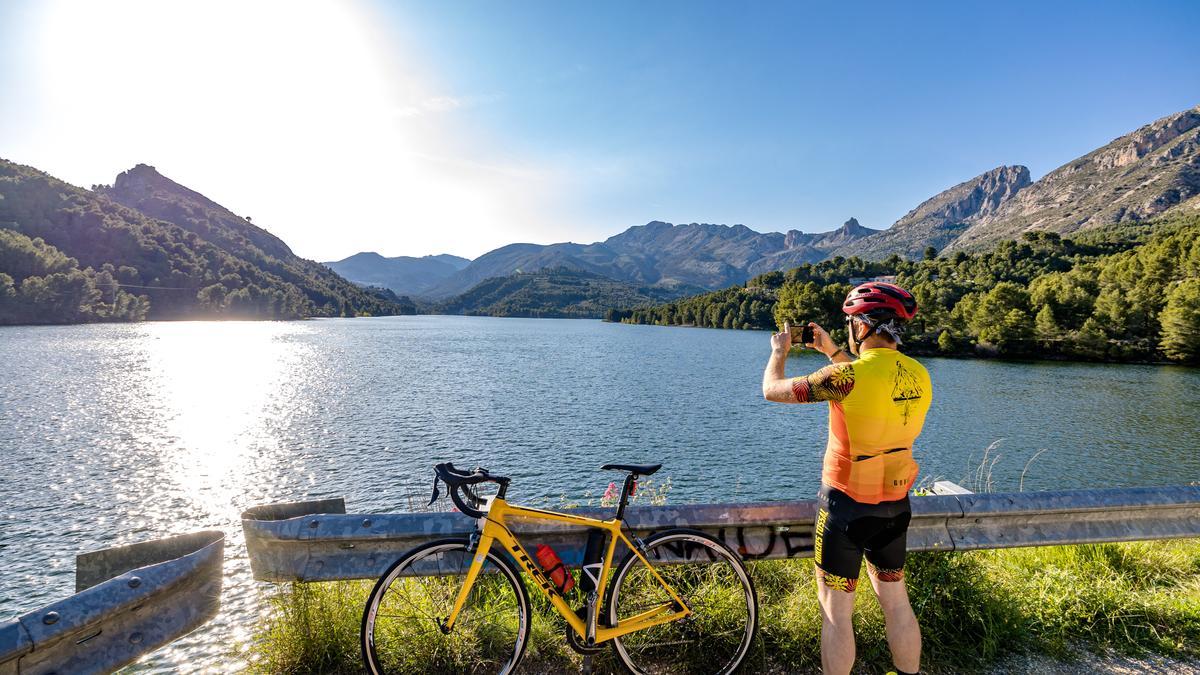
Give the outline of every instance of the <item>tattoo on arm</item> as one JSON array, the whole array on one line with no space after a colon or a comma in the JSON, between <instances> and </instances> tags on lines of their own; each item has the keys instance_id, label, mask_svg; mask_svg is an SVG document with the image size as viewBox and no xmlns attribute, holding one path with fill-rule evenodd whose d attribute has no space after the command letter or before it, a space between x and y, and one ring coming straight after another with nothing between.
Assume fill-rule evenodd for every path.
<instances>
[{"instance_id":1,"label":"tattoo on arm","mask_svg":"<svg viewBox=\"0 0 1200 675\"><path fill-rule=\"evenodd\" d=\"M807 402L842 401L850 394L854 385L854 372L852 363L835 363L807 376L792 378L792 392L797 402L803 403Z\"/></svg>"}]
</instances>

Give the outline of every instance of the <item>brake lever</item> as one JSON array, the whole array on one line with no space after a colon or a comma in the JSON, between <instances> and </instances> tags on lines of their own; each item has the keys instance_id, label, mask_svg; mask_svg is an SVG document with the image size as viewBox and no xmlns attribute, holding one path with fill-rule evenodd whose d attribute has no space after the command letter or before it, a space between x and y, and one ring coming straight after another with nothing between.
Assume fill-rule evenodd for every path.
<instances>
[{"instance_id":1,"label":"brake lever","mask_svg":"<svg viewBox=\"0 0 1200 675\"><path fill-rule=\"evenodd\" d=\"M430 506L434 504L440 495L440 492L438 486L439 481L439 477L435 474L433 486L433 490L431 498L427 506Z\"/></svg>"},{"instance_id":2,"label":"brake lever","mask_svg":"<svg viewBox=\"0 0 1200 675\"><path fill-rule=\"evenodd\" d=\"M462 485L461 487L469 505L473 508L478 508L484 505L485 500L467 485Z\"/></svg>"}]
</instances>

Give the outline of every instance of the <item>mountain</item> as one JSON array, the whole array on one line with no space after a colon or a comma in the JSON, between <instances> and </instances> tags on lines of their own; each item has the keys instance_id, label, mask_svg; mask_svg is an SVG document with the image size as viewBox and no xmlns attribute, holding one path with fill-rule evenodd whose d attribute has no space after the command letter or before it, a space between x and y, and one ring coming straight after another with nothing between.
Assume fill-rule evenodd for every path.
<instances>
[{"instance_id":1,"label":"mountain","mask_svg":"<svg viewBox=\"0 0 1200 675\"><path fill-rule=\"evenodd\" d=\"M905 215L890 228L856 240L836 249L832 255L878 260L893 254L908 258L919 258L926 247L933 246L939 250L945 248L975 222L994 213L1022 190L1031 185L1029 170L1023 166L1001 166L950 188L925 201Z\"/></svg>"},{"instance_id":2,"label":"mountain","mask_svg":"<svg viewBox=\"0 0 1200 675\"><path fill-rule=\"evenodd\" d=\"M963 231L950 248L976 247L1004 239L1011 239L1028 230L1042 230L1065 234L1123 222L1150 219L1200 194L1200 105L1152 122L1052 171L989 213L982 214Z\"/></svg>"},{"instance_id":3,"label":"mountain","mask_svg":"<svg viewBox=\"0 0 1200 675\"><path fill-rule=\"evenodd\" d=\"M387 288L399 294L420 296L434 286L470 264L471 260L447 254L425 256L420 258L405 256L387 258L375 252L362 252L341 260L323 263L345 278L357 284Z\"/></svg>"},{"instance_id":4,"label":"mountain","mask_svg":"<svg viewBox=\"0 0 1200 675\"><path fill-rule=\"evenodd\" d=\"M789 230L784 237L784 250L765 257L749 266L748 271L751 277L766 272L792 268L805 263L818 261L834 256L835 252L851 245L855 242L869 239L882 231L861 226L853 216L839 228L829 232L805 234L797 230Z\"/></svg>"},{"instance_id":5,"label":"mountain","mask_svg":"<svg viewBox=\"0 0 1200 675\"><path fill-rule=\"evenodd\" d=\"M1200 106L1152 122L1046 174L1036 182L1031 182L1028 169L1022 166L1002 166L946 190L919 205L886 230L834 250L830 256L855 256L878 260L894 253L910 258L918 257L927 245L942 251L984 248L998 242L1017 238L1025 231L1038 230L1066 234L1128 222L1143 221L1167 214L1196 212L1200 205Z\"/></svg>"},{"instance_id":6,"label":"mountain","mask_svg":"<svg viewBox=\"0 0 1200 675\"><path fill-rule=\"evenodd\" d=\"M440 305L438 309L444 313L509 317L564 318L601 318L609 308L630 308L658 303L671 296L662 289L648 289L617 281L601 275L564 267L558 267L529 272L522 272L486 280L466 292Z\"/></svg>"},{"instance_id":7,"label":"mountain","mask_svg":"<svg viewBox=\"0 0 1200 675\"><path fill-rule=\"evenodd\" d=\"M142 164L118 176L113 186L89 191L66 183L36 169L0 159L0 322L55 323L83 321L226 317L255 318L291 318L413 312L412 305L389 292L371 292L355 286L319 264L296 257L282 241L194 191L166 179L151 167Z\"/></svg>"},{"instance_id":8,"label":"mountain","mask_svg":"<svg viewBox=\"0 0 1200 675\"><path fill-rule=\"evenodd\" d=\"M822 259L828 251L874 232L851 219L841 228L829 233L805 234L795 230L786 233L758 233L742 225L691 224L677 225L659 221L632 227L603 241L590 244L562 243L549 245L513 244L492 251L476 259L460 271L431 287L425 294L430 298L445 298L459 294L487 279L507 276L515 272L564 267L607 277L641 287L653 287L677 295L742 283L756 273Z\"/></svg>"}]
</instances>

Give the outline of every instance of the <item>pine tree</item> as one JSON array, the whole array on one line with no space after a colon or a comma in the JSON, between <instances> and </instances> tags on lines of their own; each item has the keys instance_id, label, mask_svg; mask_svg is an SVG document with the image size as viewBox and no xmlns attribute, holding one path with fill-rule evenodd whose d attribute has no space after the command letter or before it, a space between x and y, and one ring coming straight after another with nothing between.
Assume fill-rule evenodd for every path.
<instances>
[{"instance_id":1,"label":"pine tree","mask_svg":"<svg viewBox=\"0 0 1200 675\"><path fill-rule=\"evenodd\" d=\"M1162 328L1162 337L1160 345L1166 355L1173 360L1192 361L1200 359L1200 279L1193 278L1176 285L1167 296L1166 306L1159 316Z\"/></svg>"},{"instance_id":2,"label":"pine tree","mask_svg":"<svg viewBox=\"0 0 1200 675\"><path fill-rule=\"evenodd\" d=\"M1076 335L1075 344L1075 350L1078 355L1093 358L1103 358L1106 354L1108 343L1108 338L1101 327L1100 323L1093 317L1086 320Z\"/></svg>"},{"instance_id":3,"label":"pine tree","mask_svg":"<svg viewBox=\"0 0 1200 675\"><path fill-rule=\"evenodd\" d=\"M947 353L955 351L955 341L949 329L942 331L938 338L938 346L940 351Z\"/></svg>"},{"instance_id":4,"label":"pine tree","mask_svg":"<svg viewBox=\"0 0 1200 675\"><path fill-rule=\"evenodd\" d=\"M1054 316L1051 306L1047 304L1038 312L1035 318L1035 334L1038 340L1047 343L1056 339L1061 335L1061 330Z\"/></svg>"}]
</instances>

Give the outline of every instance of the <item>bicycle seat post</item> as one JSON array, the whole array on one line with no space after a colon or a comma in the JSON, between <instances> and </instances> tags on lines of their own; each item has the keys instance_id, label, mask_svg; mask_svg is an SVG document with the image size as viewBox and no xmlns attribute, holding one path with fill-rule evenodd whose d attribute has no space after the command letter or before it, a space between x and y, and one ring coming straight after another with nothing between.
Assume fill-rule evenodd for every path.
<instances>
[{"instance_id":1,"label":"bicycle seat post","mask_svg":"<svg viewBox=\"0 0 1200 675\"><path fill-rule=\"evenodd\" d=\"M616 516L617 520L623 520L626 507L637 480L638 476L636 473L629 473L624 481Z\"/></svg>"},{"instance_id":2,"label":"bicycle seat post","mask_svg":"<svg viewBox=\"0 0 1200 675\"><path fill-rule=\"evenodd\" d=\"M602 466L600 470L615 470L629 472L624 482L616 516L618 520L623 519L625 510L632 492L636 487L638 477L651 475L661 468L663 464L607 464Z\"/></svg>"}]
</instances>

